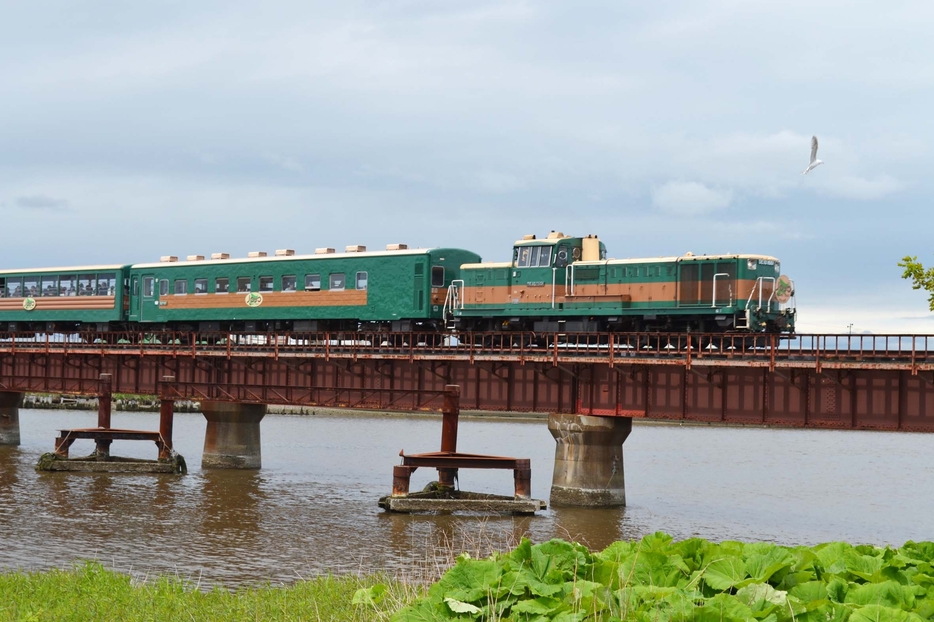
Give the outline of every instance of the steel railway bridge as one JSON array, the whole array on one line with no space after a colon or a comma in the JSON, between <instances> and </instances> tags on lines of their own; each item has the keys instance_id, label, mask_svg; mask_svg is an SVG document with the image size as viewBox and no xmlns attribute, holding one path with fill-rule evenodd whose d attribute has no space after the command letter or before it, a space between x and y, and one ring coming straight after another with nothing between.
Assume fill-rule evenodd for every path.
<instances>
[{"instance_id":1,"label":"steel railway bridge","mask_svg":"<svg viewBox=\"0 0 934 622\"><path fill-rule=\"evenodd\" d=\"M0 443L4 414L16 409L17 397L27 392L98 395L102 374L108 374L114 392L160 395L163 400L188 399L201 401L211 437L212 419L229 432L235 421L256 426L257 463L235 461L234 466L258 466L258 425L267 404L281 404L395 410L441 410L446 385L460 385L460 409L547 412L561 452L562 438L595 431L581 443L601 446L603 436L620 450L633 418L738 424L934 432L934 335L798 335L789 341L770 335L584 333L578 334L484 333L439 334L333 333L109 333L90 336L0 333Z\"/></svg>"}]
</instances>

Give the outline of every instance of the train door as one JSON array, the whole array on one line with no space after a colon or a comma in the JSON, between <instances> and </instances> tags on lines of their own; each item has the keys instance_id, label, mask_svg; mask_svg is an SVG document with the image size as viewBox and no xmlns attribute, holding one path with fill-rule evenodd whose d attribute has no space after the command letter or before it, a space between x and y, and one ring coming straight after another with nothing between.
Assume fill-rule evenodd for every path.
<instances>
[{"instance_id":1,"label":"train door","mask_svg":"<svg viewBox=\"0 0 934 622\"><path fill-rule=\"evenodd\" d=\"M130 290L125 293L126 298L124 303L125 307L128 311L128 319L132 322L139 322L139 312L140 286L139 275L131 277L130 282Z\"/></svg>"},{"instance_id":2,"label":"train door","mask_svg":"<svg viewBox=\"0 0 934 622\"><path fill-rule=\"evenodd\" d=\"M731 305L735 299L735 289L736 267L735 261L719 262L715 264L716 268L713 277L713 281L712 294L714 298L712 305L718 307L726 307Z\"/></svg>"},{"instance_id":3,"label":"train door","mask_svg":"<svg viewBox=\"0 0 934 622\"><path fill-rule=\"evenodd\" d=\"M426 290L424 277L426 262L419 260L414 264L413 293L413 307L416 317L421 317L424 312L425 304L425 296Z\"/></svg>"},{"instance_id":4,"label":"train door","mask_svg":"<svg viewBox=\"0 0 934 622\"><path fill-rule=\"evenodd\" d=\"M153 321L157 315L158 297L158 291L156 287L156 279L154 275L150 274L145 274L140 276L142 285L141 290L141 295L138 297L139 303L138 313L140 322Z\"/></svg>"}]
</instances>

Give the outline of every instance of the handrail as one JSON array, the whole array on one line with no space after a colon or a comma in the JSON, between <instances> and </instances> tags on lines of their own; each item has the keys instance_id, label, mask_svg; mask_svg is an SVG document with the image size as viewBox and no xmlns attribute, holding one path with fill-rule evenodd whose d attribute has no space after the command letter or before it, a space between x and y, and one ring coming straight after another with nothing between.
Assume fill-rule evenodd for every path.
<instances>
[{"instance_id":1,"label":"handrail","mask_svg":"<svg viewBox=\"0 0 934 622\"><path fill-rule=\"evenodd\" d=\"M464 280L460 279L453 279L447 290L445 299L442 310L442 318L447 323L449 311L453 316L454 309L464 309L464 304L461 292L465 285Z\"/></svg>"},{"instance_id":2,"label":"handrail","mask_svg":"<svg viewBox=\"0 0 934 622\"><path fill-rule=\"evenodd\" d=\"M774 295L776 277L763 277L759 276L751 290L747 302L747 310L751 304L752 298L758 285L759 297L757 311L762 309L762 285L764 280L768 280L772 281L772 294ZM771 298L767 301L769 305L767 311L771 312Z\"/></svg>"}]
</instances>

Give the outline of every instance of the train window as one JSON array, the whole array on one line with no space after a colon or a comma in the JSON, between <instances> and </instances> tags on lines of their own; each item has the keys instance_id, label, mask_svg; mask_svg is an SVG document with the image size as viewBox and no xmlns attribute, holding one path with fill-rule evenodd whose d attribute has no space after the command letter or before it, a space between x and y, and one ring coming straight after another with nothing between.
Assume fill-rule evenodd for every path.
<instances>
[{"instance_id":1,"label":"train window","mask_svg":"<svg viewBox=\"0 0 934 622\"><path fill-rule=\"evenodd\" d=\"M329 290L345 290L345 273L334 273L330 275L329 282Z\"/></svg>"},{"instance_id":2,"label":"train window","mask_svg":"<svg viewBox=\"0 0 934 622\"><path fill-rule=\"evenodd\" d=\"M65 296L76 296L77 279L75 274L70 275L64 275L60 276L59 283L60 295Z\"/></svg>"},{"instance_id":3,"label":"train window","mask_svg":"<svg viewBox=\"0 0 934 622\"><path fill-rule=\"evenodd\" d=\"M22 295L21 291L23 288L23 281L22 277L17 276L6 279L6 288L0 287L0 295L4 295L8 298L18 298Z\"/></svg>"},{"instance_id":4,"label":"train window","mask_svg":"<svg viewBox=\"0 0 934 622\"><path fill-rule=\"evenodd\" d=\"M164 296L168 295L169 287L169 279L162 279L160 282L160 296Z\"/></svg>"},{"instance_id":5,"label":"train window","mask_svg":"<svg viewBox=\"0 0 934 622\"><path fill-rule=\"evenodd\" d=\"M207 294L207 286L208 280L205 278L194 279L194 294Z\"/></svg>"},{"instance_id":6,"label":"train window","mask_svg":"<svg viewBox=\"0 0 934 622\"><path fill-rule=\"evenodd\" d=\"M321 287L321 278L320 274L309 274L305 276L305 291L319 291Z\"/></svg>"},{"instance_id":7,"label":"train window","mask_svg":"<svg viewBox=\"0 0 934 622\"><path fill-rule=\"evenodd\" d=\"M180 280L175 280L174 285L174 295L182 295L187 294L187 280L179 279Z\"/></svg>"},{"instance_id":8,"label":"train window","mask_svg":"<svg viewBox=\"0 0 934 622\"><path fill-rule=\"evenodd\" d=\"M530 264L530 260L531 248L526 246L519 249L519 255L517 263L517 267L528 267Z\"/></svg>"},{"instance_id":9,"label":"train window","mask_svg":"<svg viewBox=\"0 0 934 622\"><path fill-rule=\"evenodd\" d=\"M273 292L273 276L260 276L259 279L259 292Z\"/></svg>"},{"instance_id":10,"label":"train window","mask_svg":"<svg viewBox=\"0 0 934 622\"><path fill-rule=\"evenodd\" d=\"M282 278L281 287L281 291L288 292L292 292L296 291L297 279L295 275L283 275Z\"/></svg>"},{"instance_id":11,"label":"train window","mask_svg":"<svg viewBox=\"0 0 934 622\"><path fill-rule=\"evenodd\" d=\"M529 262L529 267L534 267L538 266L538 264L541 247L532 247Z\"/></svg>"},{"instance_id":12,"label":"train window","mask_svg":"<svg viewBox=\"0 0 934 622\"><path fill-rule=\"evenodd\" d=\"M115 296L116 292L116 273L102 273L97 275L98 277L98 295L105 296Z\"/></svg>"},{"instance_id":13,"label":"train window","mask_svg":"<svg viewBox=\"0 0 934 622\"><path fill-rule=\"evenodd\" d=\"M154 278L148 276L143 278L143 296L150 297L154 297Z\"/></svg>"},{"instance_id":14,"label":"train window","mask_svg":"<svg viewBox=\"0 0 934 622\"><path fill-rule=\"evenodd\" d=\"M0 298L4 298L9 296L9 294L6 285L6 281L4 277L0 277Z\"/></svg>"},{"instance_id":15,"label":"train window","mask_svg":"<svg viewBox=\"0 0 934 622\"><path fill-rule=\"evenodd\" d=\"M251 292L251 277L238 277L237 282L237 293Z\"/></svg>"},{"instance_id":16,"label":"train window","mask_svg":"<svg viewBox=\"0 0 934 622\"><path fill-rule=\"evenodd\" d=\"M552 248L549 246L545 247L541 247L541 251L539 259L538 265L544 267L550 267L551 263L551 254Z\"/></svg>"},{"instance_id":17,"label":"train window","mask_svg":"<svg viewBox=\"0 0 934 622\"><path fill-rule=\"evenodd\" d=\"M96 287L96 279L95 275L79 275L78 280L78 296L88 296L93 295Z\"/></svg>"},{"instance_id":18,"label":"train window","mask_svg":"<svg viewBox=\"0 0 934 622\"><path fill-rule=\"evenodd\" d=\"M24 296L35 297L39 295L38 288L38 279L35 277L24 277L24 283L23 288L24 292Z\"/></svg>"},{"instance_id":19,"label":"train window","mask_svg":"<svg viewBox=\"0 0 934 622\"><path fill-rule=\"evenodd\" d=\"M229 278L215 278L215 293L222 294L228 293L229 289Z\"/></svg>"},{"instance_id":20,"label":"train window","mask_svg":"<svg viewBox=\"0 0 934 622\"><path fill-rule=\"evenodd\" d=\"M431 269L431 287L436 288L440 288L444 286L444 266L433 266Z\"/></svg>"},{"instance_id":21,"label":"train window","mask_svg":"<svg viewBox=\"0 0 934 622\"><path fill-rule=\"evenodd\" d=\"M43 275L41 279L40 295L46 297L57 296L59 295L58 288L58 275Z\"/></svg>"},{"instance_id":22,"label":"train window","mask_svg":"<svg viewBox=\"0 0 934 622\"><path fill-rule=\"evenodd\" d=\"M567 266L568 260L568 250L566 245L560 245L557 249L555 257L555 267L559 268L563 268Z\"/></svg>"},{"instance_id":23,"label":"train window","mask_svg":"<svg viewBox=\"0 0 934 622\"><path fill-rule=\"evenodd\" d=\"M358 290L366 290L368 285L368 273L364 271L356 272L355 287Z\"/></svg>"}]
</instances>

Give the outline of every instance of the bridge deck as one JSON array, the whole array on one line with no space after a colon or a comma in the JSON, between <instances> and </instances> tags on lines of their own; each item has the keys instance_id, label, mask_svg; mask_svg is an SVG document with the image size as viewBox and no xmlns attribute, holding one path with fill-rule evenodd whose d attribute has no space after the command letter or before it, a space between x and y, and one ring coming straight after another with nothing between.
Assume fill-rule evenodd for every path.
<instances>
[{"instance_id":1,"label":"bridge deck","mask_svg":"<svg viewBox=\"0 0 934 622\"><path fill-rule=\"evenodd\" d=\"M491 333L458 335L357 333L262 334L174 333L170 334L102 333L84 341L57 335L0 334L0 391L21 391L96 394L99 373L113 373L114 392L162 394L168 398L402 410L439 409L445 384L461 384L463 409L580 413L658 419L858 429L934 430L934 335L800 335L789 341L766 335L751 337L691 334L572 334ZM164 375L176 378L171 384L163 383Z\"/></svg>"}]
</instances>

